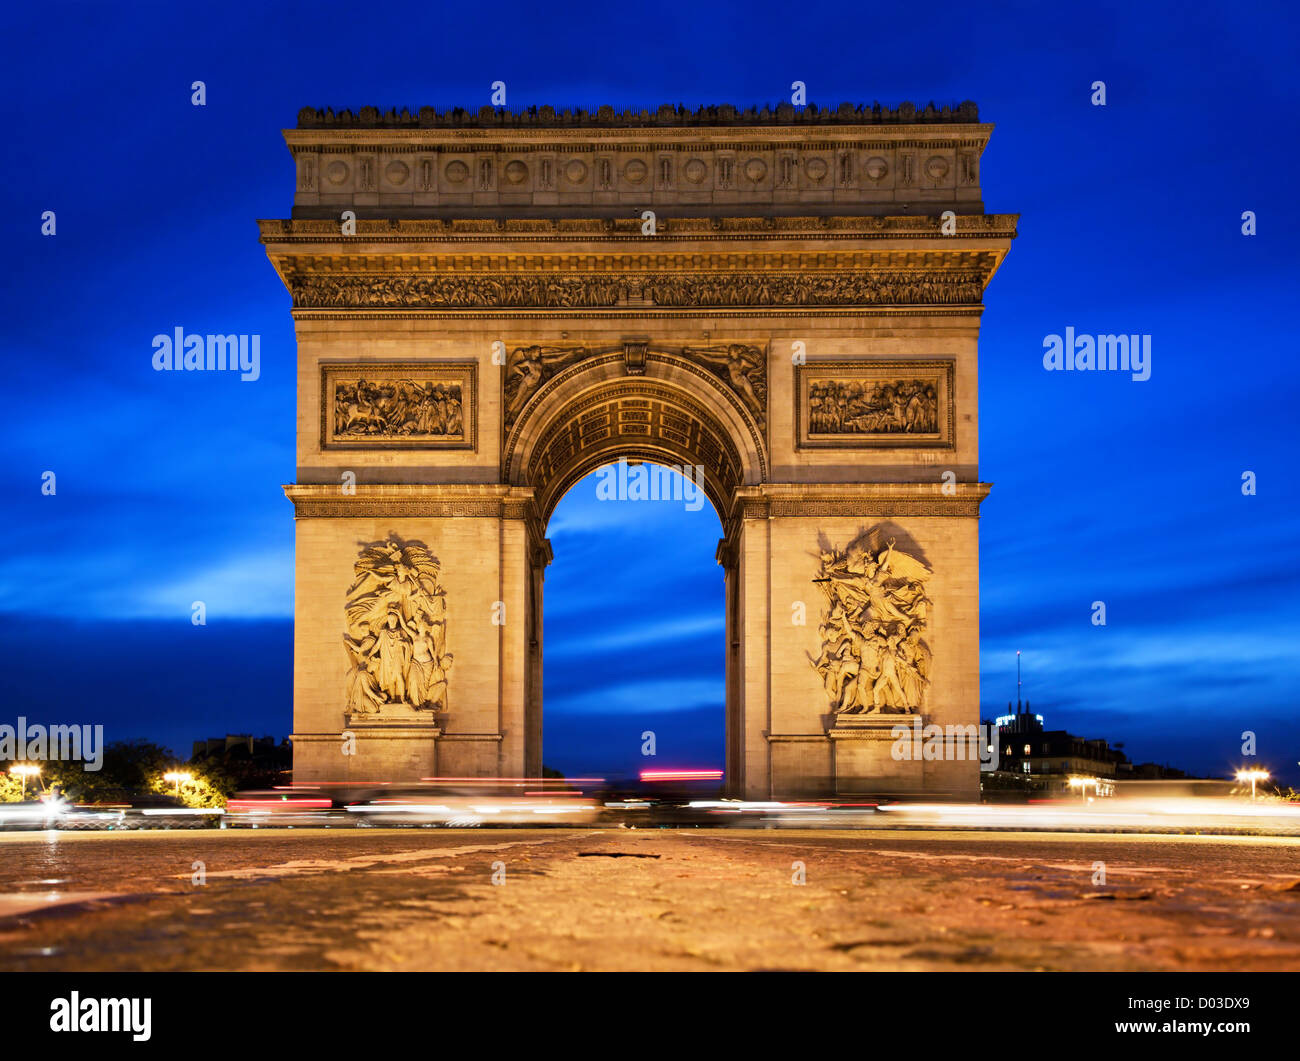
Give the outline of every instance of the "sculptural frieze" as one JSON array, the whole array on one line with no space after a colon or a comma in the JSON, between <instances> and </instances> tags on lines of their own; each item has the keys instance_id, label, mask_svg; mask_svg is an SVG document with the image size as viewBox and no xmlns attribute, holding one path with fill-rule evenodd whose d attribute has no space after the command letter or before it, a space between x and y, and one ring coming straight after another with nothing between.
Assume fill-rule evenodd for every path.
<instances>
[{"instance_id":1,"label":"sculptural frieze","mask_svg":"<svg viewBox=\"0 0 1300 1061\"><path fill-rule=\"evenodd\" d=\"M706 274L649 274L633 278L530 276L503 274L428 275L294 274L288 278L296 307L307 309L446 309L515 308L600 309L647 306L670 308L838 306L873 305L972 305L981 302L985 276L979 271L950 272L938 270L810 274L720 273Z\"/></svg>"},{"instance_id":2,"label":"sculptural frieze","mask_svg":"<svg viewBox=\"0 0 1300 1061\"><path fill-rule=\"evenodd\" d=\"M618 305L622 285L616 279L510 275L416 276L318 275L295 276L290 282L296 306L307 308L343 309L379 307L388 308L487 308L510 307L606 308Z\"/></svg>"},{"instance_id":3,"label":"sculptural frieze","mask_svg":"<svg viewBox=\"0 0 1300 1061\"><path fill-rule=\"evenodd\" d=\"M454 658L446 650L446 595L439 583L440 563L423 543L393 536L364 546L354 566L355 577L346 597L344 645L349 659L345 690L348 712L358 715L409 714L447 710L447 678Z\"/></svg>"},{"instance_id":4,"label":"sculptural frieze","mask_svg":"<svg viewBox=\"0 0 1300 1061\"><path fill-rule=\"evenodd\" d=\"M978 303L982 297L983 277L977 272L884 271L822 274L739 274L727 273L696 275L676 273L648 278L645 287L654 305L663 307L806 306Z\"/></svg>"},{"instance_id":5,"label":"sculptural frieze","mask_svg":"<svg viewBox=\"0 0 1300 1061\"><path fill-rule=\"evenodd\" d=\"M818 630L823 644L819 655L809 660L821 677L832 713L839 715L872 714L910 714L922 712L930 682L931 653L925 639L931 602L925 589L932 572L922 561L899 548L892 537L881 547L875 533L861 535L843 551L833 549L822 551L818 583L826 595L828 608Z\"/></svg>"}]
</instances>

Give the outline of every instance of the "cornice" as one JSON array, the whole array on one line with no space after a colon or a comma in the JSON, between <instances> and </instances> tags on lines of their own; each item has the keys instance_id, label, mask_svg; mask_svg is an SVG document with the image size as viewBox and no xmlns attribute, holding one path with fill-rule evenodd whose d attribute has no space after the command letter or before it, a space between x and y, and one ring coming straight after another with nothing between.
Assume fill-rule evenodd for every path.
<instances>
[{"instance_id":1,"label":"cornice","mask_svg":"<svg viewBox=\"0 0 1300 1061\"><path fill-rule=\"evenodd\" d=\"M876 216L817 216L659 217L653 238L643 234L641 218L357 219L355 236L342 237L338 221L321 219L259 219L260 242L276 248L301 244L327 244L339 248L377 244L401 244L509 241L513 243L595 239L603 243L632 242L643 246L650 242L764 240L783 239L849 240L932 239L938 242L979 239L1015 239L1019 214L959 214L954 218L955 232L945 236L940 214Z\"/></svg>"},{"instance_id":2,"label":"cornice","mask_svg":"<svg viewBox=\"0 0 1300 1061\"><path fill-rule=\"evenodd\" d=\"M468 517L518 519L538 522L538 511L532 488L497 485L455 484L356 484L348 494L337 484L286 484L282 488L295 509L295 518L351 518L364 519L418 517Z\"/></svg>"},{"instance_id":3,"label":"cornice","mask_svg":"<svg viewBox=\"0 0 1300 1061\"><path fill-rule=\"evenodd\" d=\"M282 130L292 156L358 149L429 154L476 152L508 152L512 153L659 150L794 150L805 148L887 149L913 147L974 149L981 155L991 136L993 125L891 126L850 125L826 127L692 127L508 129L360 129Z\"/></svg>"},{"instance_id":4,"label":"cornice","mask_svg":"<svg viewBox=\"0 0 1300 1061\"><path fill-rule=\"evenodd\" d=\"M922 516L978 518L980 505L992 488L992 483L892 483L809 485L769 483L756 486L746 486L737 490L733 502L733 515L743 519L765 519L775 517L818 517L843 516L868 518Z\"/></svg>"},{"instance_id":5,"label":"cornice","mask_svg":"<svg viewBox=\"0 0 1300 1061\"><path fill-rule=\"evenodd\" d=\"M914 247L879 245L862 248L805 249L795 246L767 248L671 248L666 244L634 250L626 248L538 248L523 252L516 250L491 250L439 253L431 248L403 250L357 248L347 253L308 251L279 253L276 257L287 273L309 276L431 276L454 273L460 276L485 276L503 273L542 273L552 276L621 277L628 273L678 272L695 273L788 272L802 274L862 273L901 270L928 270L990 271L1001 256L997 247L936 243Z\"/></svg>"},{"instance_id":6,"label":"cornice","mask_svg":"<svg viewBox=\"0 0 1300 1061\"><path fill-rule=\"evenodd\" d=\"M679 230L657 237L618 233L611 222L594 222L530 239L513 234L508 226L476 225L486 230L448 235L442 222L365 223L355 241L333 234L329 222L261 222L268 255L294 299L295 313L413 313L490 315L494 311L673 314L700 310L741 313L907 306L976 307L1014 238L1015 216L982 215L965 219L964 236L944 237L926 218L836 219L840 242L827 244L826 234L837 230L820 219L805 218L800 228L753 230L750 219L729 219L726 225L693 219L694 233Z\"/></svg>"},{"instance_id":7,"label":"cornice","mask_svg":"<svg viewBox=\"0 0 1300 1061\"><path fill-rule=\"evenodd\" d=\"M978 517L981 502L988 496L993 483L973 483L765 484L736 488L728 511L736 519L842 516L872 518L899 516ZM295 518L462 518L466 517L520 519L541 527L540 512L532 487L462 484L357 484L352 494L344 494L338 484L287 484L281 488L295 507Z\"/></svg>"},{"instance_id":8,"label":"cornice","mask_svg":"<svg viewBox=\"0 0 1300 1061\"><path fill-rule=\"evenodd\" d=\"M671 319L702 317L710 320L768 318L813 318L924 317L980 317L984 307L980 304L930 305L922 307L892 306L864 306L842 307L826 306L730 308L712 307L659 309L638 307L617 307L609 309L541 308L513 307L462 309L421 309L417 308L349 310L294 308L291 312L294 319L302 321L358 321L395 319L534 320Z\"/></svg>"}]
</instances>

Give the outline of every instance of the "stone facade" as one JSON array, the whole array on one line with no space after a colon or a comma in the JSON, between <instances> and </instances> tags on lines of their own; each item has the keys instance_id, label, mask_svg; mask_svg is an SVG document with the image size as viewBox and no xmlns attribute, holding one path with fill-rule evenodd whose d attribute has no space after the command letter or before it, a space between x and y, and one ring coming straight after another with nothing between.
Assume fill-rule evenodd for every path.
<instances>
[{"instance_id":1,"label":"stone facade","mask_svg":"<svg viewBox=\"0 0 1300 1061\"><path fill-rule=\"evenodd\" d=\"M305 112L287 138L299 172L292 220L260 221L263 244L292 297L298 347L297 482L285 488L297 515L294 746L298 780L398 780L429 776L536 776L541 768L542 584L551 553L544 532L555 503L583 475L620 457L705 468L704 486L725 527L717 554L727 579L727 777L730 791L753 798L799 794L915 791L973 797L979 768L973 761L898 762L889 755L888 724L916 713L935 725L979 723L978 507L978 335L983 291L1014 239L1016 217L983 213L977 166L990 132L967 104L947 110L847 108L820 112L679 111L454 115ZM367 611L345 652L345 607L363 549L387 542L392 556L360 589ZM446 699L412 704L387 660L399 639ZM838 619L827 614L825 552L834 552L848 599L867 601ZM417 592L404 542L437 566L437 604ZM827 688L856 691L859 706L837 715L828 702ZM896 686L876 675L896 651L904 676ZM915 557L913 589L892 575ZM832 652L823 645L836 622L848 625ZM871 556L849 546L873 540Z\"/></svg>"}]
</instances>

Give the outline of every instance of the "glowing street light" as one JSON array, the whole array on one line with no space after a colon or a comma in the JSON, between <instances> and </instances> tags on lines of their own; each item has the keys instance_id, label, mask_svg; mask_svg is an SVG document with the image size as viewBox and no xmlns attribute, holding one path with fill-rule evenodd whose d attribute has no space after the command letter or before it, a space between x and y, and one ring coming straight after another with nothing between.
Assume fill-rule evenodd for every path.
<instances>
[{"instance_id":1,"label":"glowing street light","mask_svg":"<svg viewBox=\"0 0 1300 1061\"><path fill-rule=\"evenodd\" d=\"M25 801L25 790L28 776L39 776L42 770L39 766L28 764L15 764L9 768L9 773L22 777L22 797Z\"/></svg>"},{"instance_id":2,"label":"glowing street light","mask_svg":"<svg viewBox=\"0 0 1300 1061\"><path fill-rule=\"evenodd\" d=\"M1239 782L1249 780L1251 784L1252 801L1256 800L1256 785L1258 781L1267 780L1270 775L1268 771L1262 769L1255 768L1251 769L1245 769L1237 771L1236 778Z\"/></svg>"},{"instance_id":3,"label":"glowing street light","mask_svg":"<svg viewBox=\"0 0 1300 1061\"><path fill-rule=\"evenodd\" d=\"M175 786L174 793L179 798L179 791L182 783L190 783L193 779L192 774L185 772L174 771L164 774L163 780L173 782Z\"/></svg>"},{"instance_id":4,"label":"glowing street light","mask_svg":"<svg viewBox=\"0 0 1300 1061\"><path fill-rule=\"evenodd\" d=\"M1073 789L1077 789L1081 790L1082 798L1084 803L1088 802L1087 790L1090 785L1095 792L1099 794L1099 779L1094 777L1072 776L1068 780L1069 786Z\"/></svg>"}]
</instances>

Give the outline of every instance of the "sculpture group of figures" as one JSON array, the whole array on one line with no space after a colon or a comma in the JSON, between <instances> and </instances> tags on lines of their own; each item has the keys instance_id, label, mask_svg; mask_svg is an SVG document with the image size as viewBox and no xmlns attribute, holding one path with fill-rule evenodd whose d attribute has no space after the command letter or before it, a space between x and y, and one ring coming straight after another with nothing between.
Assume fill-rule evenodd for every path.
<instances>
[{"instance_id":1,"label":"sculpture group of figures","mask_svg":"<svg viewBox=\"0 0 1300 1061\"><path fill-rule=\"evenodd\" d=\"M822 553L819 583L828 596L829 610L819 629L823 647L812 663L822 677L833 714L912 713L921 711L929 681L931 653L923 638L931 603L924 588L931 571L920 561L897 549L892 538L885 549L876 550L861 538L845 550Z\"/></svg>"},{"instance_id":2,"label":"sculpture group of figures","mask_svg":"<svg viewBox=\"0 0 1300 1061\"><path fill-rule=\"evenodd\" d=\"M977 303L982 297L982 283L979 274L946 275L904 272L846 274L772 274L697 276L674 274L651 277L645 281L645 289L655 305L667 307L915 304L944 304Z\"/></svg>"},{"instance_id":3,"label":"sculpture group of figures","mask_svg":"<svg viewBox=\"0 0 1300 1061\"><path fill-rule=\"evenodd\" d=\"M335 416L334 437L378 436L393 437L458 437L464 434L464 416L461 386L454 384L393 380L371 382L361 379L354 382L338 382L335 387L334 404Z\"/></svg>"},{"instance_id":4,"label":"sculpture group of figures","mask_svg":"<svg viewBox=\"0 0 1300 1061\"><path fill-rule=\"evenodd\" d=\"M939 431L939 411L935 383L921 380L899 380L885 382L825 380L812 383L809 389L809 433L820 434L933 433Z\"/></svg>"},{"instance_id":5,"label":"sculpture group of figures","mask_svg":"<svg viewBox=\"0 0 1300 1061\"><path fill-rule=\"evenodd\" d=\"M315 308L340 308L374 306L401 307L610 307L618 304L623 286L616 280L603 279L488 275L483 276L293 277L292 288L296 305Z\"/></svg>"},{"instance_id":6,"label":"sculpture group of figures","mask_svg":"<svg viewBox=\"0 0 1300 1061\"><path fill-rule=\"evenodd\" d=\"M355 565L355 579L347 594L345 645L349 660L346 694L349 711L360 714L377 714L392 706L434 711L447 709L447 675L453 659L446 651L446 598L438 582L440 564L424 545L392 537L365 547Z\"/></svg>"},{"instance_id":7,"label":"sculpture group of figures","mask_svg":"<svg viewBox=\"0 0 1300 1061\"><path fill-rule=\"evenodd\" d=\"M289 279L295 305L304 308L417 307L474 308L606 308L627 304L637 291L652 305L667 307L978 304L983 294L983 277L977 273L870 272L826 274L672 274L638 276L628 281L615 278L500 275L384 276L351 275L329 276L295 275Z\"/></svg>"}]
</instances>

